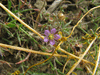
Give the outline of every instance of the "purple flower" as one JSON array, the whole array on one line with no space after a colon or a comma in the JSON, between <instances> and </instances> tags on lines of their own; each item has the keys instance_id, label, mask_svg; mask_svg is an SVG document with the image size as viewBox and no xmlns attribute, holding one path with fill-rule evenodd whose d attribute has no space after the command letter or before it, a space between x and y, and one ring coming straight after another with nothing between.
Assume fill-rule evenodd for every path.
<instances>
[{"instance_id":1,"label":"purple flower","mask_svg":"<svg viewBox=\"0 0 100 75\"><path fill-rule=\"evenodd\" d=\"M44 39L44 42L48 42L49 41L51 45L54 45L55 44L55 40L61 39L59 38L61 37L57 34L56 33L56 29L54 27L51 31L51 33L49 30L45 30L44 34L46 35Z\"/></svg>"}]
</instances>

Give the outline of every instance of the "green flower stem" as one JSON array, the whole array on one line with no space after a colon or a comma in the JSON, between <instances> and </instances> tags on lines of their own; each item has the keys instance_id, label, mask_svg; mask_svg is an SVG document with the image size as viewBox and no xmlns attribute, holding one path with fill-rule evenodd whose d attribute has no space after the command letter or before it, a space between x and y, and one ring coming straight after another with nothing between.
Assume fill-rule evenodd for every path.
<instances>
[{"instance_id":1,"label":"green flower stem","mask_svg":"<svg viewBox=\"0 0 100 75\"><path fill-rule=\"evenodd\" d=\"M36 43L39 44L39 42L38 42L32 37L24 30L20 27L21 32L22 31L28 36Z\"/></svg>"}]
</instances>

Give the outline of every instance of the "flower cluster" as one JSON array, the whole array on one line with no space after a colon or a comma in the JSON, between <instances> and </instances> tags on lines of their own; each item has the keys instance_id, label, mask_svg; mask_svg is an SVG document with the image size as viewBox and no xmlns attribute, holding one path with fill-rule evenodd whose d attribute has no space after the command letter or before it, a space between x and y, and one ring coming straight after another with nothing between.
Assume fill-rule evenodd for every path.
<instances>
[{"instance_id":1,"label":"flower cluster","mask_svg":"<svg viewBox=\"0 0 100 75\"><path fill-rule=\"evenodd\" d=\"M44 42L48 42L49 41L51 45L54 45L55 44L55 40L61 39L60 38L60 36L56 33L56 29L54 27L51 31L51 33L49 30L45 30L44 34L45 34Z\"/></svg>"}]
</instances>

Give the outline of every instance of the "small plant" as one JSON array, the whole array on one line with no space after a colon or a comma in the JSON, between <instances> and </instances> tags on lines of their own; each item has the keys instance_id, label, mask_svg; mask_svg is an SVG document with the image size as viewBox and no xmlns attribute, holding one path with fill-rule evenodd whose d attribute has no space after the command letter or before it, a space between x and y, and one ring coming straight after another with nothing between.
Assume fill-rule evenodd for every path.
<instances>
[{"instance_id":1,"label":"small plant","mask_svg":"<svg viewBox=\"0 0 100 75\"><path fill-rule=\"evenodd\" d=\"M38 26L36 23L35 26L33 26L35 29L32 28L32 26L28 25L22 20L19 18L9 10L1 3L0 2L0 6L8 13L9 13L9 17L10 17L12 21L14 19L11 17L14 17L16 20L14 20L14 21L10 23L10 22L8 23L5 25L4 26L8 25L10 29L11 28L15 27L19 30L16 30L16 33L12 37L17 36L18 42L21 47L13 46L1 43L0 44L0 48L4 48L9 52L11 52L6 49L9 48L15 50L19 50L19 52L17 53L21 59L22 60L16 63L17 64L24 64L22 63L29 59L29 57L33 54L31 53L45 55L46 57L46 59L40 56L40 59L43 59L42 62L38 62L40 63L34 62L31 63L37 63L35 64L29 67L25 65L27 64L21 65L24 75L29 72L32 74L34 74L28 70L33 67L44 63L45 66L49 68L50 66L54 69L51 70L55 71L56 74L60 74L64 75L64 72L68 73L65 75L69 75L72 73L76 75L77 75L74 71L75 69L77 70L81 68L75 68L78 66L76 65L81 65L84 69L84 67L93 75L95 74L98 66L100 66L99 64L100 52L100 46L94 46L99 48L94 49L96 48L92 47L94 42L97 40L95 39L100 40L100 33L99 28L100 29L99 25L95 27L93 33L91 33L89 34L87 30L87 32L81 27L78 28L81 30L86 33L81 35L84 37L80 38L76 37L73 35L74 31L79 24L80 23L81 23L83 19L88 13L97 8L100 8L100 6L99 6L92 8L84 15L82 17L76 24L75 26L71 26L72 30L68 29L66 29L67 26L70 27L70 25L73 21L75 19L69 21L69 23L66 23L66 20L69 20L64 18L67 16L61 14L60 18L63 18L59 20L65 21L61 23L61 21L57 23L60 24L61 24L58 28L51 25L52 29L51 30L47 30L43 29L44 31L44 33L43 33L45 36L42 35L38 32L36 30ZM48 50L48 52L44 52L36 50L31 50L34 48L28 49L30 48L29 46L33 47L37 46L40 49L45 51L50 49L52 50L51 54ZM45 0L43 6L41 9L38 10L40 10L35 22L39 24L39 16L40 14L44 14L45 11L42 12L42 8L43 9L45 5ZM24 53L21 56L20 52L21 51L28 52L28 54L26 58L22 59L21 57L23 55L23 57L25 56ZM57 26L56 21L58 21L59 17L53 15L54 18L55 16L53 23ZM24 4L20 7L23 8L24 6L24 5L31 5L30 3L28 4L27 3L26 1L22 1L22 0L20 1ZM36 36L33 34L34 37L30 36L29 31L30 30L39 36ZM12 73L13 74L11 75L20 73L19 69ZM1 63L5 63L9 65L11 68L11 66L8 62L4 61L0 61ZM60 70L57 65L60 65L61 68L61 66L63 67L63 71L61 73L62 67ZM47 44L45 44L41 42L40 38L42 38L45 43L46 41ZM54 57L54 61L52 64L52 62L50 59L50 58ZM9 0L10 6L8 7L9 9L11 8L11 4L10 0ZM23 67L28 68L25 72ZM80 42L81 40L86 41L85 43ZM48 47L48 44L49 42L52 46ZM81 11L78 17L78 18L80 17L82 12ZM17 20L21 23L22 24L17 24ZM35 54L33 59L32 60L35 58L35 59L39 59L34 57L36 57ZM24 39L28 37L31 39ZM87 47L83 48L85 44L86 46ZM42 15L42 19L44 16L46 15ZM66 36L66 33L68 33L68 36ZM62 59L63 56L66 59ZM48 26L47 23L45 28ZM92 63L91 59L94 60ZM72 2L68 1L66 1L70 3ZM33 8L31 7L33 6L29 7L27 8ZM72 39L74 40L70 41L70 39ZM25 46L28 48L23 48ZM0 52L1 56L2 54L2 52ZM79 1L82 2L83 2L83 0ZM50 18L50 15L47 16ZM59 41L59 43L55 42L58 41ZM87 57L88 58L90 59L88 61ZM43 32L41 29L41 33ZM58 33L57 31L59 31L59 35ZM77 39L73 39L74 38L78 38ZM77 42L76 44L73 42ZM68 50L68 48L72 48ZM68 64L68 68L66 67ZM37 70L39 69L35 67ZM40 72L40 70L36 72ZM23 24L24 26L20 25ZM6 30L8 31L7 27ZM88 51L91 50L92 48L92 51ZM34 19L32 18L31 18L32 20ZM45 20L47 20L46 17ZM23 34L20 33L23 32ZM64 36L62 35L63 33L64 35ZM68 41L68 44L65 44L67 43ZM66 64L63 64L64 62ZM83 7L82 9L84 10ZM32 13L30 10L29 11ZM31 15L33 14L28 14ZM26 28L23 27L25 26ZM50 65L47 64L49 63ZM80 70L83 71L85 70ZM92 2L94 2L93 0ZM8 20L10 21L10 19ZM27 30L28 28L29 30ZM90 30L92 30L91 28ZM98 30L99 32L97 32ZM43 46L44 44L45 46ZM86 59L84 59L85 57ZM42 27L42 24L41 25ZM62 28L59 28L60 27ZM56 30L57 29L59 30ZM25 36L26 35L28 36ZM66 40L66 43L65 42ZM69 44L71 45L68 45ZM67 45L69 46L66 46ZM61 54L62 53L64 54ZM49 56L51 57L48 57ZM94 58L95 57L97 58ZM62 61L59 61L60 60ZM46 62L47 61L49 62ZM63 60L63 63L62 62ZM56 63L57 61L57 64ZM54 66L53 64L54 63Z\"/></svg>"}]
</instances>

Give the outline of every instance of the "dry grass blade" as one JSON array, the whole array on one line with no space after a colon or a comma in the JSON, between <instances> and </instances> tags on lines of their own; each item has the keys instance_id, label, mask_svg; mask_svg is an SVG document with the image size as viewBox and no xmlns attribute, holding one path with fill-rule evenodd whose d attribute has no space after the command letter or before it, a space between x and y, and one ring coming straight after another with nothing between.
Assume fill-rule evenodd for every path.
<instances>
[{"instance_id":1,"label":"dry grass blade","mask_svg":"<svg viewBox=\"0 0 100 75\"><path fill-rule=\"evenodd\" d=\"M80 58L78 61L78 62L75 63L70 70L66 75L70 75L72 72L81 61L87 53L92 45L96 39L96 36L91 43L89 45L84 53Z\"/></svg>"},{"instance_id":2,"label":"dry grass blade","mask_svg":"<svg viewBox=\"0 0 100 75\"><path fill-rule=\"evenodd\" d=\"M4 64L5 63L9 65L11 68L12 66L6 61L0 60L0 62Z\"/></svg>"},{"instance_id":3,"label":"dry grass blade","mask_svg":"<svg viewBox=\"0 0 100 75\"><path fill-rule=\"evenodd\" d=\"M93 74L91 75L95 75L99 62L100 54L100 44L99 47L99 51L97 59L94 70L93 69Z\"/></svg>"},{"instance_id":4,"label":"dry grass blade","mask_svg":"<svg viewBox=\"0 0 100 75\"><path fill-rule=\"evenodd\" d=\"M46 55L51 55L49 56L53 55L50 53L42 52L29 49L18 47L5 44L0 43L0 46L3 47L9 48L21 51L29 52L37 54ZM61 57L59 56L63 57L67 57L67 55L54 54L54 56L56 56Z\"/></svg>"},{"instance_id":5,"label":"dry grass blade","mask_svg":"<svg viewBox=\"0 0 100 75\"><path fill-rule=\"evenodd\" d=\"M65 68L70 59L71 58L67 59L66 63L64 65L62 73L63 72L64 73Z\"/></svg>"},{"instance_id":6,"label":"dry grass blade","mask_svg":"<svg viewBox=\"0 0 100 75\"><path fill-rule=\"evenodd\" d=\"M45 1L47 0L44 0L44 3L38 14L37 19L36 17L36 22L40 21L39 20L40 14L45 5ZM37 23L35 23L35 25L34 29L36 29L37 25Z\"/></svg>"},{"instance_id":7,"label":"dry grass blade","mask_svg":"<svg viewBox=\"0 0 100 75\"><path fill-rule=\"evenodd\" d=\"M22 24L30 30L36 34L43 39L44 39L44 36L43 36L36 31L24 22L14 14L9 10L1 3L0 2L0 6L5 10L12 16Z\"/></svg>"}]
</instances>

